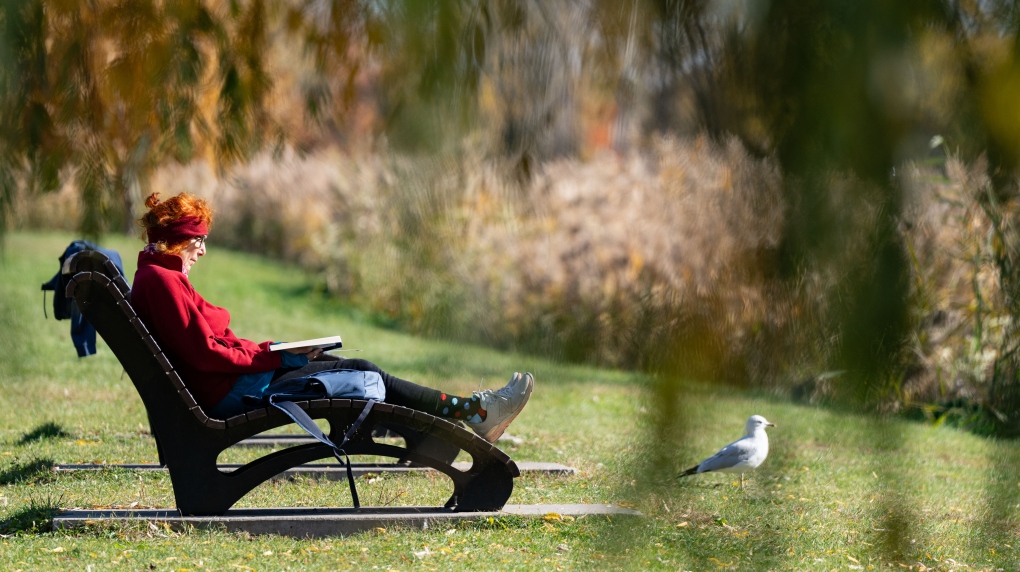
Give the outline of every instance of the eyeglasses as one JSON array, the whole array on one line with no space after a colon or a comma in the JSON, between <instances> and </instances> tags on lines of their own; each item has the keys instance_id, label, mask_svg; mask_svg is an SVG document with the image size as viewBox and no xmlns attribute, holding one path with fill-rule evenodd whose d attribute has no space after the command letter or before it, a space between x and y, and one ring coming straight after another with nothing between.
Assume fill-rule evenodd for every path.
<instances>
[{"instance_id":1,"label":"eyeglasses","mask_svg":"<svg viewBox=\"0 0 1020 572\"><path fill-rule=\"evenodd\" d=\"M205 235L203 236L195 237L191 239L192 243L197 247L200 248L204 247L206 241L209 235Z\"/></svg>"}]
</instances>

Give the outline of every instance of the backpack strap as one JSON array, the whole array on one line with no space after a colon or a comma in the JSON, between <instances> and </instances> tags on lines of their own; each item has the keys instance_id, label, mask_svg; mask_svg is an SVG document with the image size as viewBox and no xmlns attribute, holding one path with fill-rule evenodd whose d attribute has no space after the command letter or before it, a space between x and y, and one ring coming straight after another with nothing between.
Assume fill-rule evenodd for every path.
<instances>
[{"instance_id":1,"label":"backpack strap","mask_svg":"<svg viewBox=\"0 0 1020 572\"><path fill-rule=\"evenodd\" d=\"M284 413L309 434L317 440L331 448L334 456L341 465L345 466L353 503L355 509L360 509L360 503L349 458L343 448L367 417L376 401L370 398L359 416L346 433L343 439L339 445L333 443L323 432L307 413L293 401L278 400L276 394L268 396L269 403Z\"/></svg>"}]
</instances>

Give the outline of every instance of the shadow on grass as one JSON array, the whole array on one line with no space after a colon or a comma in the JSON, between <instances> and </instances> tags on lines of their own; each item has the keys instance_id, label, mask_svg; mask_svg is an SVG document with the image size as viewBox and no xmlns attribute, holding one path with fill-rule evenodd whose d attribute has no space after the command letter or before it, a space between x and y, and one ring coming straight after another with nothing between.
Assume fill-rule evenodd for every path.
<instances>
[{"instance_id":1,"label":"shadow on grass","mask_svg":"<svg viewBox=\"0 0 1020 572\"><path fill-rule=\"evenodd\" d=\"M0 534L7 535L20 534L37 534L51 531L53 518L60 511L58 499L47 498L40 501L32 499L28 506L12 514L6 519L0 521Z\"/></svg>"},{"instance_id":2,"label":"shadow on grass","mask_svg":"<svg viewBox=\"0 0 1020 572\"><path fill-rule=\"evenodd\" d=\"M44 477L50 477L53 473L54 461L50 459L38 459L25 463L17 464L7 469L0 472L0 485L8 485L21 483L31 481L37 481Z\"/></svg>"},{"instance_id":3,"label":"shadow on grass","mask_svg":"<svg viewBox=\"0 0 1020 572\"><path fill-rule=\"evenodd\" d=\"M989 555L989 563L1003 569L1015 569L1019 560L1012 548L1020 534L1020 523L1017 516L1020 507L1020 451L1011 442L994 442L989 453L990 469L985 479L984 490L984 508L981 520L974 529L971 538L971 545L975 548L974 552Z\"/></svg>"},{"instance_id":4,"label":"shadow on grass","mask_svg":"<svg viewBox=\"0 0 1020 572\"><path fill-rule=\"evenodd\" d=\"M70 437L69 433L65 431L63 427L53 422L47 422L24 434L17 444L22 445L46 439L64 437Z\"/></svg>"}]
</instances>

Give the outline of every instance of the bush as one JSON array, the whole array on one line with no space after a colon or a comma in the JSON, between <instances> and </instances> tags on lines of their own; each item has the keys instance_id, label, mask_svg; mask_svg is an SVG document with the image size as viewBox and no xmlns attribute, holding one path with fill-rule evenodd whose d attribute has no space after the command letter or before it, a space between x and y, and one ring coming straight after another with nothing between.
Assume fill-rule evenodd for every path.
<instances>
[{"instance_id":1,"label":"bush","mask_svg":"<svg viewBox=\"0 0 1020 572\"><path fill-rule=\"evenodd\" d=\"M455 152L413 158L384 153L356 156L325 147L311 154L263 155L220 178L204 163L162 168L152 179L151 188L170 195L185 189L210 198L217 212L211 243L289 260L315 273L328 291L407 331L615 367L638 368L669 376L692 376L798 394L814 402L835 398L840 376L827 374L839 343L838 316L830 306L855 265L838 257L790 282L777 276L777 250L784 219L781 175L771 160L753 158L735 140L719 144L696 138L655 140L631 155L605 154L586 162L564 159L543 164L528 184L506 178L467 143ZM899 169L907 198L901 231L911 259L913 333L898 372L877 397L886 409L906 408L935 419L945 414L976 427L1013 414L1006 404L1016 384L1010 353L1013 323L1004 281L1002 256L1017 206L1006 200L988 206L982 165L966 165L951 157L945 161ZM21 227L75 219L73 189L19 203ZM831 201L848 201L844 224L863 226L874 213L848 194L855 186L835 175L830 183Z\"/></svg>"}]
</instances>

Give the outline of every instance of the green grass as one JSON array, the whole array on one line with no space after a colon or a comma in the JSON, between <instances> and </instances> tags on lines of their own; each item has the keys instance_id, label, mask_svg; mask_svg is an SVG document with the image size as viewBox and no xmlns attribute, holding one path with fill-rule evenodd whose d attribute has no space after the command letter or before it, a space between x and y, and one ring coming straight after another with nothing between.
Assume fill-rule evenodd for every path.
<instances>
[{"instance_id":1,"label":"green grass","mask_svg":"<svg viewBox=\"0 0 1020 572\"><path fill-rule=\"evenodd\" d=\"M950 429L797 406L767 396L687 383L676 402L662 403L650 380L640 375L567 365L460 344L422 340L368 325L356 312L318 294L304 274L254 257L213 249L195 268L192 279L210 302L231 308L237 333L253 339L294 339L341 333L346 345L395 374L456 393L502 384L513 370L533 371L538 385L531 403L509 430L525 442L506 449L517 460L564 462L582 471L577 477L521 477L510 503L619 503L637 506L647 517L634 521L499 518L424 531L389 529L343 538L302 540L201 531L173 532L160 527L99 525L72 534L48 531L53 512L60 507L173 507L169 477L118 470L86 474L54 474L48 467L57 462L154 462L156 455L140 401L112 354L101 343L98 355L78 360L70 342L67 323L43 318L40 285L56 271L56 258L71 238L67 235L13 234L0 264L0 536L0 570L72 569L239 570L312 569L624 569L703 570L1018 569L1020 542L1020 447ZM673 475L740 435L745 419L756 412L775 422L770 459L739 490L732 476L704 475L679 481ZM301 479L264 484L241 501L240 506L350 506L344 483ZM359 491L365 504L439 504L450 492L442 478L422 474L359 480ZM123 253L131 276L138 242L111 238L107 244ZM225 452L224 461L250 460L253 450Z\"/></svg>"}]
</instances>

